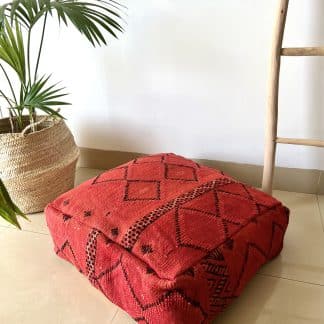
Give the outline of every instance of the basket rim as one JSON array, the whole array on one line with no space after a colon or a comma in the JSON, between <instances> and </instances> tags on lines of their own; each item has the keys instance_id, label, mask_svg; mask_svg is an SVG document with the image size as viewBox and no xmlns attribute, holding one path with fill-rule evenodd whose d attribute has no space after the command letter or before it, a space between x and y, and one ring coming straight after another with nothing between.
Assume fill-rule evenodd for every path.
<instances>
[{"instance_id":1,"label":"basket rim","mask_svg":"<svg viewBox=\"0 0 324 324\"><path fill-rule=\"evenodd\" d=\"M44 128L41 129L36 131L37 132L28 133L24 135L23 136L21 132L13 132L15 133L10 132L2 133L0 132L0 137L13 137L26 138L32 136L37 136L42 133L50 131L52 128L58 125L64 123L65 125L64 119L60 118L55 118L57 119L52 119L52 124L44 127ZM4 117L6 118L0 118L0 129L1 131L1 122L6 121L9 123L9 117ZM47 115L41 115L37 116L37 120L38 119L45 117ZM23 115L23 117L28 117L27 115ZM46 122L47 121L43 122L46 123Z\"/></svg>"}]
</instances>

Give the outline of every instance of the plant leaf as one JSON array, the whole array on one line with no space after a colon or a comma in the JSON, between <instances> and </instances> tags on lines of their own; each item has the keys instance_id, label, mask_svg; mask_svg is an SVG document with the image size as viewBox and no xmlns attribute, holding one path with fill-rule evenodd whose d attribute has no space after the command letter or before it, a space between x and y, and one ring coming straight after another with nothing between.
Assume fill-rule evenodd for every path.
<instances>
[{"instance_id":1,"label":"plant leaf","mask_svg":"<svg viewBox=\"0 0 324 324\"><path fill-rule=\"evenodd\" d=\"M55 11L59 22L63 21L65 25L72 23L78 31L88 39L93 46L98 45L106 44L105 38L99 27L115 38L117 38L116 30L122 33L123 29L121 25L122 17L122 12L125 7L114 0L94 0L91 2L87 1L65 0L15 0L9 3L0 6L0 27L7 17L10 16L10 23L12 26L16 18L23 26L30 30L42 16L47 12L53 16L53 11Z\"/></svg>"},{"instance_id":2,"label":"plant leaf","mask_svg":"<svg viewBox=\"0 0 324 324\"><path fill-rule=\"evenodd\" d=\"M10 223L14 225L20 229L20 226L16 215L19 215L24 218L28 220L28 219L24 213L14 204L7 190L6 189L4 184L0 178L0 216Z\"/></svg>"},{"instance_id":3,"label":"plant leaf","mask_svg":"<svg viewBox=\"0 0 324 324\"><path fill-rule=\"evenodd\" d=\"M49 82L50 76L44 76L32 83L29 83L23 90L23 94L22 99L19 105L20 109L28 108L31 112L35 108L40 110L49 115L58 117L62 118L64 117L53 108L65 105L70 105L70 103L63 101L57 99L64 97L68 94L62 91L66 89L63 87L58 87L58 83L50 85Z\"/></svg>"},{"instance_id":4,"label":"plant leaf","mask_svg":"<svg viewBox=\"0 0 324 324\"><path fill-rule=\"evenodd\" d=\"M4 61L15 71L19 78L22 83L25 83L26 79L26 63L25 58L24 45L22 33L17 20L15 22L16 27L14 32L12 27L6 18L4 18L4 27L0 31L0 58Z\"/></svg>"}]
</instances>

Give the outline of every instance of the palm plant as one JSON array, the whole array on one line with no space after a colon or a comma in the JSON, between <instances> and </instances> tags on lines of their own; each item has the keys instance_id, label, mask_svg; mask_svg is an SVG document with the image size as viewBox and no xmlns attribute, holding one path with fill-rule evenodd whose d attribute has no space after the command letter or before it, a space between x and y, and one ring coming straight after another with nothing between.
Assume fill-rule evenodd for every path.
<instances>
[{"instance_id":1,"label":"palm plant","mask_svg":"<svg viewBox=\"0 0 324 324\"><path fill-rule=\"evenodd\" d=\"M41 113L54 118L63 118L59 111L59 107L70 104L63 99L67 94L64 87L60 87L57 83L52 83L50 74L39 74L39 65L43 47L47 23L50 18L58 20L59 24L72 25L94 46L106 45L106 34L117 38L117 33L123 31L121 24L122 20L123 6L114 0L15 0L0 6L0 71L8 86L0 85L0 111L2 116L1 104L8 109L11 132L20 132L24 133L37 131L36 127L45 117L37 118L37 114ZM0 216L10 223L20 228L17 215L26 218L24 214L13 202L0 178ZM33 33L37 24L41 24L41 31L39 44L34 61L31 57L31 42Z\"/></svg>"},{"instance_id":2,"label":"palm plant","mask_svg":"<svg viewBox=\"0 0 324 324\"><path fill-rule=\"evenodd\" d=\"M53 117L63 118L58 108L70 104L62 99L67 95L64 88L50 82L50 76L44 74L39 77L39 66L44 40L46 25L49 17L57 18L59 24L63 23L67 26L71 24L94 46L106 45L104 31L117 39L117 33L123 31L121 17L123 6L114 0L91 0L87 1L67 0L15 0L0 7L0 70L8 83L7 92L0 88L0 94L9 111L9 116L12 132L21 132L26 126L23 116L27 114L31 131L35 131L36 116L39 111ZM31 62L31 43L32 33L38 22L42 22L42 32L38 49L36 62ZM8 69L14 72L18 81L15 83L10 79ZM17 84L16 89L13 84Z\"/></svg>"}]
</instances>

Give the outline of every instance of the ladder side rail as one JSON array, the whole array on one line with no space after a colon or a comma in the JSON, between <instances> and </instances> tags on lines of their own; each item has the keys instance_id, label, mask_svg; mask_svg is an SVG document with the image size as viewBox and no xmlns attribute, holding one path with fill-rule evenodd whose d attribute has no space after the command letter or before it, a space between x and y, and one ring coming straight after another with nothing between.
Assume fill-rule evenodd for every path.
<instances>
[{"instance_id":1,"label":"ladder side rail","mask_svg":"<svg viewBox=\"0 0 324 324\"><path fill-rule=\"evenodd\" d=\"M289 0L279 0L278 12L275 25L272 44L272 52L271 59L269 85L267 103L266 126L265 142L264 163L262 183L262 190L270 194L272 193L274 170L276 151L277 128L278 120L278 109L279 87L280 70L281 60L281 52L284 33L289 3Z\"/></svg>"}]
</instances>

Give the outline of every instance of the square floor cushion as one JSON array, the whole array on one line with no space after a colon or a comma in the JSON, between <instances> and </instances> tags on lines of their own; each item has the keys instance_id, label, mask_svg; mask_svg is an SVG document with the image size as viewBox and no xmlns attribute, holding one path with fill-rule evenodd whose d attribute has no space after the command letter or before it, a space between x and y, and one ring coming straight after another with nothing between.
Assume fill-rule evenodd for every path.
<instances>
[{"instance_id":1,"label":"square floor cushion","mask_svg":"<svg viewBox=\"0 0 324 324\"><path fill-rule=\"evenodd\" d=\"M281 251L288 222L288 209L271 196L241 183L218 171L173 154L160 154L140 158L103 173L61 196L47 206L46 217L57 255L71 262L97 288L108 298L127 312L139 323L167 324L176 323L190 324L208 323L240 294L243 288L263 264L277 256Z\"/></svg>"}]
</instances>

